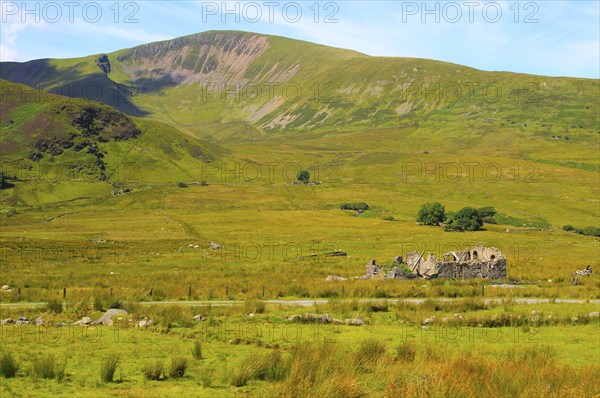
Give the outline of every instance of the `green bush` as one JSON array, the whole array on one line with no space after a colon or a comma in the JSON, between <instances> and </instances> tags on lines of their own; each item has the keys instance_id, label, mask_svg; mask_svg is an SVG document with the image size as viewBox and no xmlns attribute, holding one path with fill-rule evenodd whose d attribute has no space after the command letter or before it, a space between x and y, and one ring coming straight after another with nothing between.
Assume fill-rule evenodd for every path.
<instances>
[{"instance_id":1,"label":"green bush","mask_svg":"<svg viewBox=\"0 0 600 398\"><path fill-rule=\"evenodd\" d=\"M173 358L171 359L171 363L169 371L169 376L173 378L180 378L184 376L187 368L188 366L188 362L186 358L180 358Z\"/></svg>"},{"instance_id":2,"label":"green bush","mask_svg":"<svg viewBox=\"0 0 600 398\"><path fill-rule=\"evenodd\" d=\"M115 372L121 357L117 354L110 354L101 362L100 375L101 381L106 383L113 382Z\"/></svg>"},{"instance_id":3,"label":"green bush","mask_svg":"<svg viewBox=\"0 0 600 398\"><path fill-rule=\"evenodd\" d=\"M497 224L497 223L494 217L488 216L482 218L483 223L488 224Z\"/></svg>"},{"instance_id":4,"label":"green bush","mask_svg":"<svg viewBox=\"0 0 600 398\"><path fill-rule=\"evenodd\" d=\"M162 361L157 361L155 362L146 364L142 370L144 376L146 380L160 380L164 370L164 366Z\"/></svg>"},{"instance_id":5,"label":"green bush","mask_svg":"<svg viewBox=\"0 0 600 398\"><path fill-rule=\"evenodd\" d=\"M363 202L356 202L354 203L344 203L340 205L340 209L342 210L346 210L363 211L369 210L369 206L367 203Z\"/></svg>"},{"instance_id":6,"label":"green bush","mask_svg":"<svg viewBox=\"0 0 600 398\"><path fill-rule=\"evenodd\" d=\"M561 228L565 231L570 232L568 231L573 231L574 229L575 228L571 225L565 225Z\"/></svg>"},{"instance_id":7,"label":"green bush","mask_svg":"<svg viewBox=\"0 0 600 398\"><path fill-rule=\"evenodd\" d=\"M477 209L478 212L481 217L481 218L490 217L494 217L497 212L496 211L494 207L491 207L487 206L489 207L484 207Z\"/></svg>"},{"instance_id":8,"label":"green bush","mask_svg":"<svg viewBox=\"0 0 600 398\"><path fill-rule=\"evenodd\" d=\"M203 357L202 349L202 345L200 341L196 340L194 343L192 350L192 354L195 359L197 360L201 360Z\"/></svg>"},{"instance_id":9,"label":"green bush","mask_svg":"<svg viewBox=\"0 0 600 398\"><path fill-rule=\"evenodd\" d=\"M6 378L11 378L15 377L19 367L19 365L12 355L12 354L8 353L4 353L0 358L0 373Z\"/></svg>"},{"instance_id":10,"label":"green bush","mask_svg":"<svg viewBox=\"0 0 600 398\"><path fill-rule=\"evenodd\" d=\"M423 204L420 209L417 216L417 221L426 225L438 225L444 222L445 218L445 210L444 206L437 202Z\"/></svg>"},{"instance_id":11,"label":"green bush","mask_svg":"<svg viewBox=\"0 0 600 398\"><path fill-rule=\"evenodd\" d=\"M589 236L591 236L600 237L600 228L596 227L594 227L588 226L590 227L585 227L583 230L583 234Z\"/></svg>"},{"instance_id":12,"label":"green bush","mask_svg":"<svg viewBox=\"0 0 600 398\"><path fill-rule=\"evenodd\" d=\"M297 180L305 184L309 182L310 178L310 173L306 170L300 170L297 174Z\"/></svg>"}]
</instances>

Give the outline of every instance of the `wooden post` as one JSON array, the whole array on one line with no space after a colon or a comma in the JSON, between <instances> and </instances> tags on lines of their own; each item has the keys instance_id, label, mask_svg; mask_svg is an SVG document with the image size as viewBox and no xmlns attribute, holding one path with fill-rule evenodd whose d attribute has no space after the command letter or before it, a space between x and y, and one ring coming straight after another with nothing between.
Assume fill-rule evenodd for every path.
<instances>
[{"instance_id":1,"label":"wooden post","mask_svg":"<svg viewBox=\"0 0 600 398\"><path fill-rule=\"evenodd\" d=\"M342 297L345 297L345 288L343 284L342 287Z\"/></svg>"},{"instance_id":2,"label":"wooden post","mask_svg":"<svg viewBox=\"0 0 600 398\"><path fill-rule=\"evenodd\" d=\"M483 298L485 296L485 292L484 291L485 286L483 283L481 286L481 294Z\"/></svg>"},{"instance_id":3,"label":"wooden post","mask_svg":"<svg viewBox=\"0 0 600 398\"><path fill-rule=\"evenodd\" d=\"M153 292L153 288L151 287L149 292L149 296L152 296Z\"/></svg>"},{"instance_id":4,"label":"wooden post","mask_svg":"<svg viewBox=\"0 0 600 398\"><path fill-rule=\"evenodd\" d=\"M262 296L264 299L265 293L265 286L262 286Z\"/></svg>"},{"instance_id":5,"label":"wooden post","mask_svg":"<svg viewBox=\"0 0 600 398\"><path fill-rule=\"evenodd\" d=\"M111 286L110 290L110 294L109 292L111 298L113 295L113 289Z\"/></svg>"},{"instance_id":6,"label":"wooden post","mask_svg":"<svg viewBox=\"0 0 600 398\"><path fill-rule=\"evenodd\" d=\"M63 298L66 299L67 291L67 289L65 288L63 288Z\"/></svg>"},{"instance_id":7,"label":"wooden post","mask_svg":"<svg viewBox=\"0 0 600 398\"><path fill-rule=\"evenodd\" d=\"M225 292L226 294L226 299L229 295L229 286L226 286Z\"/></svg>"},{"instance_id":8,"label":"wooden post","mask_svg":"<svg viewBox=\"0 0 600 398\"><path fill-rule=\"evenodd\" d=\"M192 296L192 286L189 286L188 289L188 300L191 300Z\"/></svg>"},{"instance_id":9,"label":"wooden post","mask_svg":"<svg viewBox=\"0 0 600 398\"><path fill-rule=\"evenodd\" d=\"M17 293L17 301L20 301L21 297L21 289L19 286Z\"/></svg>"}]
</instances>

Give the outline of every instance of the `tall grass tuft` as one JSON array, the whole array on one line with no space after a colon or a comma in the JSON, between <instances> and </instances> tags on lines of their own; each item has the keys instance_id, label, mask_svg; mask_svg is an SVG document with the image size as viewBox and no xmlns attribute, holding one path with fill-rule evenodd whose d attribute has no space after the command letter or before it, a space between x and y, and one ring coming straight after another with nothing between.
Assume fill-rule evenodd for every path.
<instances>
[{"instance_id":1,"label":"tall grass tuft","mask_svg":"<svg viewBox=\"0 0 600 398\"><path fill-rule=\"evenodd\" d=\"M102 360L100 370L100 375L101 381L106 383L113 382L114 378L114 375L120 360L120 356L115 353L110 354Z\"/></svg>"},{"instance_id":2,"label":"tall grass tuft","mask_svg":"<svg viewBox=\"0 0 600 398\"><path fill-rule=\"evenodd\" d=\"M229 376L229 383L233 386L238 387L245 386L251 380L279 381L284 379L289 370L289 364L283 358L280 352L276 350L265 355L252 355L246 358L240 365L233 369Z\"/></svg>"},{"instance_id":3,"label":"tall grass tuft","mask_svg":"<svg viewBox=\"0 0 600 398\"><path fill-rule=\"evenodd\" d=\"M357 350L354 354L354 362L356 366L363 369L373 365L384 355L386 351L386 347L384 343L377 339L371 338L361 342Z\"/></svg>"},{"instance_id":4,"label":"tall grass tuft","mask_svg":"<svg viewBox=\"0 0 600 398\"><path fill-rule=\"evenodd\" d=\"M184 376L188 366L188 360L185 358L178 357L180 358L172 358L171 361L169 372L169 376L173 378L180 378Z\"/></svg>"},{"instance_id":5,"label":"tall grass tuft","mask_svg":"<svg viewBox=\"0 0 600 398\"><path fill-rule=\"evenodd\" d=\"M19 365L12 355L12 354L7 352L3 354L0 358L0 373L6 378L11 378L15 377L17 372L19 368Z\"/></svg>"},{"instance_id":6,"label":"tall grass tuft","mask_svg":"<svg viewBox=\"0 0 600 398\"><path fill-rule=\"evenodd\" d=\"M400 361L409 362L413 362L415 358L416 354L416 350L414 346L411 344L407 342L403 342L397 347L396 354L396 359Z\"/></svg>"},{"instance_id":7,"label":"tall grass tuft","mask_svg":"<svg viewBox=\"0 0 600 398\"><path fill-rule=\"evenodd\" d=\"M37 357L33 359L32 364L32 372L34 377L36 378L51 379L55 377L56 371L55 372L56 361L53 355L44 355L46 356Z\"/></svg>"},{"instance_id":8,"label":"tall grass tuft","mask_svg":"<svg viewBox=\"0 0 600 398\"><path fill-rule=\"evenodd\" d=\"M142 370L144 376L146 380L160 380L164 370L164 366L162 361L157 361L155 362L146 364Z\"/></svg>"},{"instance_id":9,"label":"tall grass tuft","mask_svg":"<svg viewBox=\"0 0 600 398\"><path fill-rule=\"evenodd\" d=\"M192 354L195 360L200 360L203 358L202 345L200 341L196 340L192 348Z\"/></svg>"}]
</instances>

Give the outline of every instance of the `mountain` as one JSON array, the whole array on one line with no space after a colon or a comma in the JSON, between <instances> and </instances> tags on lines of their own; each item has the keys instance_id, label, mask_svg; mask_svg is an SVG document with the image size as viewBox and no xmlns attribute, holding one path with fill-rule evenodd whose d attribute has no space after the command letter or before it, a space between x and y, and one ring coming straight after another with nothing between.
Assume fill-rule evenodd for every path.
<instances>
[{"instance_id":1,"label":"mountain","mask_svg":"<svg viewBox=\"0 0 600 398\"><path fill-rule=\"evenodd\" d=\"M521 125L527 133L557 136L559 130L578 129L595 132L600 128L598 99L599 80L548 77L502 72L486 72L459 65L425 59L374 57L354 52L281 37L234 31L211 31L170 40L148 44L107 54L100 54L74 59L48 59L19 63L2 63L0 74L2 78L74 97L93 99L112 106L130 115L158 119L193 135L215 139L237 138L249 129L258 135L281 131L345 130L397 126L483 128Z\"/></svg>"}]
</instances>

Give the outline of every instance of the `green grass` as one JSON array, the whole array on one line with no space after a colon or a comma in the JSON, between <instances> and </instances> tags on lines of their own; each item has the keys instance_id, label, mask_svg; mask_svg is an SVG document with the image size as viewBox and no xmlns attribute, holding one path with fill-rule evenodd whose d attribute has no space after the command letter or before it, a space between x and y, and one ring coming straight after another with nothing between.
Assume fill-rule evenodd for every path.
<instances>
[{"instance_id":1,"label":"green grass","mask_svg":"<svg viewBox=\"0 0 600 398\"><path fill-rule=\"evenodd\" d=\"M156 68L161 60L133 59L130 49L109 54L113 71L108 79L95 65L95 56L29 64L47 79L26 82L58 88L75 83L97 83L109 94L125 83L136 92L124 102L105 96L98 99L136 117L129 117L96 103L95 107L134 124L142 133L130 141L97 140L106 179L97 179L100 167L93 156L69 149L36 162L26 159L36 136L81 133L62 110L63 101L78 111L91 103L53 96L2 81L9 94L0 107L3 123L0 128L2 171L19 178L0 192L0 282L14 288L0 293L0 302L48 302L40 309L0 307L0 319L43 316L48 325L101 315L97 310L121 304L130 314L111 327L3 327L0 363L6 376L0 380L0 393L10 396L29 390L32 376L44 396L182 396L192 390L196 396L481 396L590 396L596 392L598 321L587 314L598 310L598 304L515 304L514 297L599 299L598 238L561 231L563 225L599 227L597 80L559 78L487 72L441 62L406 58L380 58L278 37L259 37L248 33L213 32L180 40L170 67L198 74L208 60L215 80L223 70L251 79L267 93L272 76L280 76L282 86L300 86L303 94L293 103L263 96L256 101L203 93L200 84L171 84L164 79L134 80L127 68ZM507 257L508 281L524 282L512 289L482 281L356 280L372 257L381 265L412 250L430 251L438 256L479 243L500 248ZM477 232L453 233L415 223L421 204L434 201L443 202L447 211L494 206L497 223ZM233 37L269 45L249 63L229 64L216 50ZM364 317L366 326L287 324L285 318L306 312L328 313L337 319ZM417 91L426 83L446 87L461 81L477 82L474 92L440 98ZM141 306L136 301L245 300L230 307ZM330 298L332 302L309 309L266 304L265 299ZM572 272L591 265L595 273L576 286L569 285ZM339 208L340 204L366 202L371 209L357 217ZM486 101L483 84L496 83L504 92L497 101ZM299 169L308 170L318 185L291 185ZM390 298L424 298L423 304L395 303ZM22 66L8 63L1 76L11 75ZM143 319L155 321L146 329L130 327ZM321 253L345 251L348 257L321 257ZM325 282L327 275L347 276L347 281ZM435 321L425 330L420 322L435 315ZM502 303L484 303L484 298L504 298ZM197 324L191 317L199 314L208 319ZM72 165L83 166L81 172L69 173ZM376 303L359 302L366 298L382 299Z\"/></svg>"}]
</instances>

